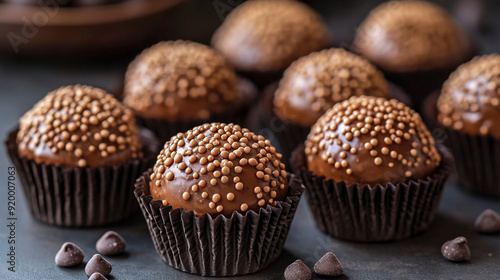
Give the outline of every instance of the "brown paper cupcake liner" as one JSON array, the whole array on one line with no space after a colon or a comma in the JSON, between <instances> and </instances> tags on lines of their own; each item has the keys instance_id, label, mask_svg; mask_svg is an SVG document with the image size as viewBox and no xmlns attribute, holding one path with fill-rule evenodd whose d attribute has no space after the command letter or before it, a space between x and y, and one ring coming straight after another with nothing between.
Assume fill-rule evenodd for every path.
<instances>
[{"instance_id":1,"label":"brown paper cupcake liner","mask_svg":"<svg viewBox=\"0 0 500 280\"><path fill-rule=\"evenodd\" d=\"M70 168L60 165L37 163L33 160L21 157L17 153L16 137L17 129L9 133L5 143L10 157L18 172L29 209L32 215L42 222L52 225L70 227L80 227L99 226L119 221L139 211L138 210L133 194L129 191L138 176L154 164L156 157L149 149L145 153L146 157L117 166L89 168ZM159 145L148 143L148 147ZM147 133L142 130L141 134ZM147 135L149 141L151 136ZM157 150L156 146L151 148Z\"/></svg>"},{"instance_id":2,"label":"brown paper cupcake liner","mask_svg":"<svg viewBox=\"0 0 500 280\"><path fill-rule=\"evenodd\" d=\"M168 265L185 272L206 276L232 276L253 273L266 267L277 259L282 251L290 226L304 188L300 181L293 174L289 174L289 192L284 201L278 201L276 206L268 206L257 213L253 211L249 211L245 214L234 212L230 218L220 215L213 217L207 214L197 217L193 211L186 212L183 208L174 209L170 206L163 206L161 201L155 201L149 193L149 186L151 169L138 179L135 185L135 194L145 218L155 247L159 255Z\"/></svg>"},{"instance_id":3,"label":"brown paper cupcake liner","mask_svg":"<svg viewBox=\"0 0 500 280\"><path fill-rule=\"evenodd\" d=\"M308 171L303 145L295 150L292 156L292 168L301 178L306 188L306 197L316 223L320 230L335 237L348 240L362 242L375 242L399 240L413 236L427 229L433 220L439 204L445 182L452 168L453 158L444 146L439 145L438 147L443 159L441 164L433 174L424 179L412 180L407 183L389 184L383 186L379 184L373 187L367 185L361 186L357 184L347 185L345 181L337 182Z\"/></svg>"},{"instance_id":4,"label":"brown paper cupcake liner","mask_svg":"<svg viewBox=\"0 0 500 280\"><path fill-rule=\"evenodd\" d=\"M425 101L424 117L431 125L440 130L444 141L450 148L455 159L455 171L454 176L457 181L457 185L463 189L480 194L500 197L500 141L490 136L472 135L464 133L451 129L443 127L437 120L437 112L436 103L439 96L439 92L433 92Z\"/></svg>"},{"instance_id":5,"label":"brown paper cupcake liner","mask_svg":"<svg viewBox=\"0 0 500 280\"><path fill-rule=\"evenodd\" d=\"M257 95L257 89L253 83L246 79L240 78L240 87L243 93L245 102L241 107L236 110L225 113L212 115L209 119L203 120L192 120L186 121L180 120L176 121L172 121L160 119L153 119L136 116L136 121L138 125L149 129L156 135L162 144L169 140L174 135L180 132L184 132L196 126L206 123L218 122L239 124L237 125L246 126L246 117L249 110Z\"/></svg>"},{"instance_id":6,"label":"brown paper cupcake liner","mask_svg":"<svg viewBox=\"0 0 500 280\"><path fill-rule=\"evenodd\" d=\"M464 189L481 194L492 196L500 198L500 140L494 138L490 136L471 135L457 131L452 129L444 128L447 135L447 142L451 149L456 161L455 165L456 171L459 181L457 185Z\"/></svg>"}]
</instances>

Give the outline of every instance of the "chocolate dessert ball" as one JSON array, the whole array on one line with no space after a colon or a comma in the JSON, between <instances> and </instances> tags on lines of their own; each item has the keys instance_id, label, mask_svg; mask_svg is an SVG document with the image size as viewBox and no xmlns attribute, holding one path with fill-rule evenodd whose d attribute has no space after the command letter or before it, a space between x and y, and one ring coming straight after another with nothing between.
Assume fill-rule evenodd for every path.
<instances>
[{"instance_id":1,"label":"chocolate dessert ball","mask_svg":"<svg viewBox=\"0 0 500 280\"><path fill-rule=\"evenodd\" d=\"M395 100L364 96L360 96L338 103L323 115L312 128L305 145L305 152L308 170L318 175L337 181L344 181L348 184L356 183L373 185L380 184L406 182L411 179L421 179L431 174L440 165L441 157L434 144L434 140L419 115L404 104Z\"/></svg>"},{"instance_id":2,"label":"chocolate dessert ball","mask_svg":"<svg viewBox=\"0 0 500 280\"><path fill-rule=\"evenodd\" d=\"M212 39L212 45L219 52L239 71L258 72L269 72L282 70L295 60L300 57L321 49L327 46L329 39L328 31L320 16L306 5L297 1L279 0L272 1L262 0L254 0L243 3L230 13L223 23L215 33Z\"/></svg>"},{"instance_id":3,"label":"chocolate dessert ball","mask_svg":"<svg viewBox=\"0 0 500 280\"><path fill-rule=\"evenodd\" d=\"M142 156L141 146L132 112L111 95L100 89L89 86L75 85L60 88L50 93L38 103L20 119L19 131L17 135L18 151L19 156L32 159L39 163L62 165L69 167L87 167L110 166L118 165Z\"/></svg>"},{"instance_id":4,"label":"chocolate dessert ball","mask_svg":"<svg viewBox=\"0 0 500 280\"><path fill-rule=\"evenodd\" d=\"M221 56L207 46L197 43L186 41L170 41L159 43L143 51L129 66L125 77L124 96L124 103L135 111L138 116L145 118L174 121L205 120L209 119L212 115L226 113L238 110L242 103L242 96L237 77Z\"/></svg>"},{"instance_id":5,"label":"chocolate dessert ball","mask_svg":"<svg viewBox=\"0 0 500 280\"><path fill-rule=\"evenodd\" d=\"M342 49L330 49L312 53L295 61L285 72L274 97L274 103L275 113L280 117L293 123L305 126L311 126L329 109L336 103L347 99L352 96L369 95L380 97L388 97L388 87L382 73L375 68L372 64L365 59Z\"/></svg>"},{"instance_id":6,"label":"chocolate dessert ball","mask_svg":"<svg viewBox=\"0 0 500 280\"><path fill-rule=\"evenodd\" d=\"M471 51L471 45L467 37L445 10L434 4L423 1L391 1L381 5L372 11L358 29L354 43L354 48L362 55L385 71L400 72L411 72L452 67L456 67L467 58Z\"/></svg>"},{"instance_id":7,"label":"chocolate dessert ball","mask_svg":"<svg viewBox=\"0 0 500 280\"><path fill-rule=\"evenodd\" d=\"M211 123L196 127L184 133L179 133L168 141L159 155L151 175L150 192L154 200L162 200L164 206L169 205L175 208L183 208L187 211L194 210L198 216L207 213L212 215L220 213L229 217L235 211L242 213L251 210L257 211L261 207L268 205L275 205L277 201L283 200L287 194L288 190L287 176L284 164L280 162L281 154L277 153L275 148L265 138L237 125L218 123Z\"/></svg>"},{"instance_id":8,"label":"chocolate dessert ball","mask_svg":"<svg viewBox=\"0 0 500 280\"><path fill-rule=\"evenodd\" d=\"M500 55L496 54L475 57L473 60L459 67L444 84L437 104L438 114L438 121L443 125L451 129L471 135L488 135L500 139L500 96L498 93L500 86Z\"/></svg>"}]
</instances>

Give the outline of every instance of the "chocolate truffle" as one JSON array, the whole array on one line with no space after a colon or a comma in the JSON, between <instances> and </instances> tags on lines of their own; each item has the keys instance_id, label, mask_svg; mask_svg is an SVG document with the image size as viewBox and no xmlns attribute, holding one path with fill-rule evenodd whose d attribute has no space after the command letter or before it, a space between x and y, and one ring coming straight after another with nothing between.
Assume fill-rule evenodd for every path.
<instances>
[{"instance_id":1,"label":"chocolate truffle","mask_svg":"<svg viewBox=\"0 0 500 280\"><path fill-rule=\"evenodd\" d=\"M273 1L261 0L254 0L243 3L230 13L221 26L215 32L212 39L212 45L219 52L238 70L252 72L270 72L282 70L295 60L300 57L321 49L327 46L329 39L328 30L319 15L306 5L298 1L278 0Z\"/></svg>"},{"instance_id":2,"label":"chocolate truffle","mask_svg":"<svg viewBox=\"0 0 500 280\"><path fill-rule=\"evenodd\" d=\"M275 113L280 117L293 123L305 126L311 126L329 109L336 103L347 99L352 96L369 95L380 97L388 97L388 87L382 73L375 68L372 64L365 59L342 49L330 49L310 54L295 61L285 72L274 97L274 103Z\"/></svg>"},{"instance_id":3,"label":"chocolate truffle","mask_svg":"<svg viewBox=\"0 0 500 280\"><path fill-rule=\"evenodd\" d=\"M125 163L132 159L142 157L141 146L132 112L111 95L100 89L88 86L76 85L60 88L50 93L21 118L17 139L19 156L34 160L38 163L64 165L71 168L76 167L87 167L112 166Z\"/></svg>"},{"instance_id":4,"label":"chocolate truffle","mask_svg":"<svg viewBox=\"0 0 500 280\"><path fill-rule=\"evenodd\" d=\"M174 208L183 208L187 211L194 210L198 216L207 213L213 215L220 213L229 217L235 211L242 213L251 210L258 212L259 208L268 205L276 205L276 201L283 200L288 192L287 176L284 164L280 162L281 156L271 144L269 140L235 124L211 123L196 127L184 133L179 133L166 142L164 148L159 154L151 176L150 191L153 199L162 201L165 206L170 205Z\"/></svg>"},{"instance_id":5,"label":"chocolate truffle","mask_svg":"<svg viewBox=\"0 0 500 280\"><path fill-rule=\"evenodd\" d=\"M500 139L500 96L498 92L500 85L500 55L496 54L475 57L473 60L461 66L454 72L450 76L443 86L440 96L437 103L438 115L438 121L445 127L471 135L488 135Z\"/></svg>"},{"instance_id":6,"label":"chocolate truffle","mask_svg":"<svg viewBox=\"0 0 500 280\"><path fill-rule=\"evenodd\" d=\"M207 46L197 43L179 40L175 41L161 42L143 51L129 66L125 76L124 97L124 103L135 111L138 116L146 118L174 121L180 120L184 121L191 120L207 120L214 114L220 114L235 111L240 107L243 99L237 76L220 55Z\"/></svg>"},{"instance_id":7,"label":"chocolate truffle","mask_svg":"<svg viewBox=\"0 0 500 280\"><path fill-rule=\"evenodd\" d=\"M353 46L357 51L369 60L386 71L399 72L410 72L444 68L458 65L466 59L471 50L471 45L467 37L445 10L434 4L423 1L390 1L379 6L371 12L358 29Z\"/></svg>"},{"instance_id":8,"label":"chocolate truffle","mask_svg":"<svg viewBox=\"0 0 500 280\"><path fill-rule=\"evenodd\" d=\"M440 165L441 157L434 144L435 142L422 120L420 115L402 103L395 100L365 96L360 96L338 103L323 115L312 128L305 145L305 152L308 170L318 175L337 181L344 181L348 184L358 183L373 186L380 184L406 182L411 179L421 179L431 174Z\"/></svg>"}]
</instances>

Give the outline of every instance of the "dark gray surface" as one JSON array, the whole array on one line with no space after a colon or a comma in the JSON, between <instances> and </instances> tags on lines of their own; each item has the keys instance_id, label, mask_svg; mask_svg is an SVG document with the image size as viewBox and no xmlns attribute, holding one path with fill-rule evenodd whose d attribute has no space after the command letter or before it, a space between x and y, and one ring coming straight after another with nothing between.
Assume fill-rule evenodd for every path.
<instances>
[{"instance_id":1,"label":"dark gray surface","mask_svg":"<svg viewBox=\"0 0 500 280\"><path fill-rule=\"evenodd\" d=\"M367 244L347 242L328 237L316 229L305 199L301 201L282 255L278 261L265 270L253 275L238 277L233 279L282 279L282 273L286 266L300 257L310 268L326 251L333 251L344 265L345 275L335 279L500 279L500 235L482 235L475 232L472 226L474 219L484 209L491 208L500 213L500 200L493 200L460 191L448 182L436 220L429 230L418 236L404 241L376 244ZM11 165L2 147L0 159L0 249L0 279L87 279L82 266L71 268L58 268L54 262L55 254L64 242L69 241L76 243L85 251L85 262L95 253L95 242L106 230L116 230L127 240L128 247L125 255L107 258L113 265L112 276L117 279L197 279L202 278L180 272L164 264L155 251L144 221L140 214L122 223L105 227L86 229L67 229L49 226L36 221L29 215L19 181L17 179L16 230L16 273L7 271L8 235L7 226L7 167ZM0 59L0 136L4 137L8 131L16 125L19 118L49 91L63 85L75 83L89 84L111 90L118 88L129 58L113 61L100 61L96 62L35 60L15 57ZM355 10L360 1L336 9L328 6L320 10L329 16L328 23L339 30L338 35L347 41L355 26L373 4L362 4ZM458 236L467 236L472 253L472 261L461 264L448 262L441 257L440 248L442 243ZM490 52L498 50L499 37L494 29L479 36L483 51ZM183 37L205 41L208 35L190 26L191 32ZM205 14L212 26L219 20L214 10L207 10ZM313 1L313 7L323 7L327 5ZM211 1L203 2L206 8L211 9ZM203 20L197 18L195 24L203 24ZM493 15L498 9L488 11Z\"/></svg>"}]
</instances>

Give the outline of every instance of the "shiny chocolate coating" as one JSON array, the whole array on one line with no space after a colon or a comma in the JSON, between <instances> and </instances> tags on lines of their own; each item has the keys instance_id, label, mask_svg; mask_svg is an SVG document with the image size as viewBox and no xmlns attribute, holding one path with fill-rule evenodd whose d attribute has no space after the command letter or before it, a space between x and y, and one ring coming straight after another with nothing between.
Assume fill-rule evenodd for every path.
<instances>
[{"instance_id":1,"label":"shiny chocolate coating","mask_svg":"<svg viewBox=\"0 0 500 280\"><path fill-rule=\"evenodd\" d=\"M238 70L243 71L268 72L283 70L295 60L314 51L325 48L329 42L328 29L318 14L306 5L298 1L278 0L271 1L265 0L256 0L243 3L230 13L221 26L215 32L212 39L212 45L220 53Z\"/></svg>"},{"instance_id":2,"label":"shiny chocolate coating","mask_svg":"<svg viewBox=\"0 0 500 280\"><path fill-rule=\"evenodd\" d=\"M360 96L338 103L323 115L312 128L305 144L305 152L308 170L318 175L337 181L344 181L348 184L358 183L360 185L368 184L373 187L377 184L385 185L389 183L395 184L424 178L432 173L440 165L441 157L435 146L434 140L418 113L414 111L399 101L366 96Z\"/></svg>"},{"instance_id":3,"label":"shiny chocolate coating","mask_svg":"<svg viewBox=\"0 0 500 280\"><path fill-rule=\"evenodd\" d=\"M285 165L280 161L281 156L267 139L235 124L211 123L196 127L184 133L179 133L168 141L158 156L151 178L150 187L150 193L155 200L161 200L165 206L170 205L175 208L183 208L187 211L194 210L198 216L207 213L213 215L222 214L228 217L235 211L242 213L252 210L257 212L262 207L268 205L274 205L285 198L288 191L287 175L285 169Z\"/></svg>"},{"instance_id":4,"label":"shiny chocolate coating","mask_svg":"<svg viewBox=\"0 0 500 280\"><path fill-rule=\"evenodd\" d=\"M222 57L209 47L198 43L178 40L174 41L161 42L143 51L129 66L125 76L124 97L124 104L133 109L137 115L146 118L174 121L201 120L207 120L214 114L222 114L237 110L242 106L243 96L239 86L239 81L233 69L229 67Z\"/></svg>"},{"instance_id":5,"label":"shiny chocolate coating","mask_svg":"<svg viewBox=\"0 0 500 280\"><path fill-rule=\"evenodd\" d=\"M365 59L342 49L333 48L310 54L295 61L285 72L274 97L274 103L275 113L284 120L305 126L311 126L329 109L336 103L347 99L352 96L369 95L380 97L388 97L388 85L381 72Z\"/></svg>"},{"instance_id":6,"label":"shiny chocolate coating","mask_svg":"<svg viewBox=\"0 0 500 280\"><path fill-rule=\"evenodd\" d=\"M438 120L442 125L461 132L474 135L488 135L500 139L500 55L495 54L476 57L471 61L461 66L454 72L450 76L443 86L440 96L437 103L438 115Z\"/></svg>"},{"instance_id":7,"label":"shiny chocolate coating","mask_svg":"<svg viewBox=\"0 0 500 280\"><path fill-rule=\"evenodd\" d=\"M375 8L364 21L357 31L354 43L354 49L369 60L386 71L399 72L412 72L446 68L457 65L466 59L470 52L472 47L470 42L465 34L446 11L437 5L424 1L390 1Z\"/></svg>"},{"instance_id":8,"label":"shiny chocolate coating","mask_svg":"<svg viewBox=\"0 0 500 280\"><path fill-rule=\"evenodd\" d=\"M141 147L138 132L132 112L111 95L100 89L89 86L75 85L60 88L50 93L38 103L20 119L19 131L17 135L18 152L20 156L32 159L39 163L62 165L69 167L93 167L118 165L142 156Z\"/></svg>"}]
</instances>

